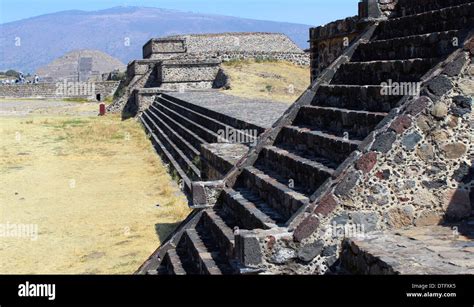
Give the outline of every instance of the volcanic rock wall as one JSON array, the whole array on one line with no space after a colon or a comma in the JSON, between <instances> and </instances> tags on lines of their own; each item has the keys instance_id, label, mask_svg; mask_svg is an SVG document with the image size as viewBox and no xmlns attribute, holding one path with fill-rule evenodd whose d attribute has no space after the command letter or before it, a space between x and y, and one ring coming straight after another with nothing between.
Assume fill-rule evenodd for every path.
<instances>
[{"instance_id":1,"label":"volcanic rock wall","mask_svg":"<svg viewBox=\"0 0 474 307\"><path fill-rule=\"evenodd\" d=\"M100 100L104 100L106 97L113 96L118 87L119 82L115 81L91 82L65 82L50 83L28 84L0 85L0 97L7 98L51 98L55 99L68 98L83 98L93 100L97 100L98 96L96 95L100 95Z\"/></svg>"},{"instance_id":2,"label":"volcanic rock wall","mask_svg":"<svg viewBox=\"0 0 474 307\"><path fill-rule=\"evenodd\" d=\"M401 107L393 110L378 126L351 157L345 162L346 168L339 182L332 191L320 196L316 203L317 218L310 214L300 222L292 234L279 231L267 231L255 249L263 255L265 270L277 273L305 274L324 273L328 268L324 263L331 265L336 261L341 242L347 231L360 234L418 226L437 225L444 222L457 222L469 217L473 209L474 170L472 166L474 153L474 118L473 114L474 68L471 62L474 52L472 41L465 47L467 52L459 51L433 69L423 85L420 96L406 97ZM301 259L307 262L301 265L288 259ZM248 238L242 237L243 241L255 238L251 233ZM318 255L309 260L308 255ZM286 266L280 266L283 260Z\"/></svg>"},{"instance_id":3,"label":"volcanic rock wall","mask_svg":"<svg viewBox=\"0 0 474 307\"><path fill-rule=\"evenodd\" d=\"M309 65L309 55L303 51L284 34L272 33L223 33L221 34L211 34L189 35L172 36L161 39L152 39L143 47L144 58L153 59L168 59L181 56L215 57L223 61L239 60L246 59L260 59L285 60L300 65Z\"/></svg>"}]
</instances>

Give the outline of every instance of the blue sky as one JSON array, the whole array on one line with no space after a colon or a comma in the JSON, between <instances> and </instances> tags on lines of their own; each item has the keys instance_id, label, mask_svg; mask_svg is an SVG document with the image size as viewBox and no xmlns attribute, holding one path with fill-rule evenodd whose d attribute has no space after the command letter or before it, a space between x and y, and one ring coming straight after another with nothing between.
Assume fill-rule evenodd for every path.
<instances>
[{"instance_id":1,"label":"blue sky","mask_svg":"<svg viewBox=\"0 0 474 307\"><path fill-rule=\"evenodd\" d=\"M227 15L247 18L278 21L300 23L312 25L320 25L341 18L356 15L358 0L0 0L0 23L4 23L53 12L76 9L90 11L104 9L116 6L142 6L174 9L183 11Z\"/></svg>"}]
</instances>

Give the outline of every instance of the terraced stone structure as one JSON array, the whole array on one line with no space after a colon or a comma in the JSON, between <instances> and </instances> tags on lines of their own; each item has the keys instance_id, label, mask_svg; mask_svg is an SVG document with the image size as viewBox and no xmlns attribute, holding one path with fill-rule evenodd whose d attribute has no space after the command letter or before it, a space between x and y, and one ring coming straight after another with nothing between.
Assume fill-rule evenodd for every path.
<instances>
[{"instance_id":1,"label":"terraced stone structure","mask_svg":"<svg viewBox=\"0 0 474 307\"><path fill-rule=\"evenodd\" d=\"M268 59L289 61L299 65L309 65L309 55L302 50L285 35L276 33L223 33L221 34L208 34L173 36L150 40L143 46L143 60L136 60L128 64L127 73L127 79L123 85L125 94L108 107L108 112L125 112L125 117L138 115L149 107L156 95L164 91L172 91L179 92L193 90L205 90L228 87L228 78L220 67L221 62L239 59Z\"/></svg>"},{"instance_id":2,"label":"terraced stone structure","mask_svg":"<svg viewBox=\"0 0 474 307\"><path fill-rule=\"evenodd\" d=\"M187 92L185 93L160 93L147 109L139 116L157 151L165 162L169 164L172 174L179 178L185 192L192 194L192 181L213 180L220 180L248 150L248 146L255 142L258 135L262 133L287 109L287 105L264 101L246 100L214 92ZM266 117L255 118L259 113L270 108L274 110L267 112ZM236 142L225 139L225 133L234 134ZM247 116L241 109L245 109L251 114Z\"/></svg>"},{"instance_id":3,"label":"terraced stone structure","mask_svg":"<svg viewBox=\"0 0 474 307\"><path fill-rule=\"evenodd\" d=\"M309 56L284 34L276 33L221 33L217 34L206 34L182 35L172 36L160 39L152 39L146 43L143 49L143 57L146 59L157 59L164 60L181 56L212 57L225 61L240 59L268 59L283 60L291 62L297 65L309 66Z\"/></svg>"},{"instance_id":4,"label":"terraced stone structure","mask_svg":"<svg viewBox=\"0 0 474 307\"><path fill-rule=\"evenodd\" d=\"M434 252L417 262L417 273L440 272L444 273L471 272L474 256L472 248L473 228L473 156L472 67L474 52L474 2L466 0L417 0L393 2L390 14L385 14L377 0L361 3L361 16L355 21L357 30L348 47L342 45L332 63L313 69L313 84L273 125L259 136L258 141L221 181L209 182L191 182L194 204L200 204L168 239L138 270L138 274L321 274L332 273L387 274L414 273L406 268L416 259L416 249L429 246ZM420 93L385 92L388 81L397 82L419 83ZM415 227L435 227L431 234L442 234L434 239L418 235L416 240L409 240L413 233L397 234L399 228L420 229ZM459 242L459 233L449 237L444 230L454 225L464 234ZM153 107L141 117L146 126L153 112L160 112L159 107ZM184 104L163 95L169 108ZM399 262L404 254L415 255L409 262ZM435 251L449 246L451 253L441 255ZM363 233L372 244L368 244L356 236ZM385 236L389 240L386 246L376 240ZM413 191L425 191L420 195L412 195ZM442 262L438 272L432 267ZM341 225L344 231L342 235L337 231ZM355 237L344 242L344 237ZM356 229L347 235L347 229Z\"/></svg>"}]
</instances>

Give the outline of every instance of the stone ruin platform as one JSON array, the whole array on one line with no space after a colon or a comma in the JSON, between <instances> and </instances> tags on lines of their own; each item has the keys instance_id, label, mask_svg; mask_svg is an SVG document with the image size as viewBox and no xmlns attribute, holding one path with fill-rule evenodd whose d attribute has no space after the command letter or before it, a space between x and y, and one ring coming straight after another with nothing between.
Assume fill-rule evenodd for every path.
<instances>
[{"instance_id":1,"label":"stone ruin platform","mask_svg":"<svg viewBox=\"0 0 474 307\"><path fill-rule=\"evenodd\" d=\"M158 153L184 183L184 190L189 194L193 181L218 180L222 179L247 152L258 136L271 127L284 113L290 105L266 100L247 99L229 95L217 90L199 90L180 92L166 91L156 88L147 88L135 93L135 106L145 127L151 136ZM235 135L238 139L233 140L226 140L226 135L231 138Z\"/></svg>"},{"instance_id":2,"label":"stone ruin platform","mask_svg":"<svg viewBox=\"0 0 474 307\"><path fill-rule=\"evenodd\" d=\"M371 234L362 239L346 239L341 256L341 262L344 269L353 274L392 274L415 275L432 274L439 275L474 274L474 237L473 226L471 220L470 231L466 232L455 226L440 226L416 227L403 230L396 230Z\"/></svg>"},{"instance_id":3,"label":"stone ruin platform","mask_svg":"<svg viewBox=\"0 0 474 307\"><path fill-rule=\"evenodd\" d=\"M231 119L234 119L259 127L259 133L266 129L270 128L283 114L290 105L283 103L279 103L267 100L248 99L230 95L217 91L196 91L183 93L175 92L166 94L208 110L210 112L215 112ZM248 151L248 146L243 144L221 143L201 144L201 151L202 159L201 168L203 179L212 180L220 180ZM223 119L222 122L231 123Z\"/></svg>"},{"instance_id":4,"label":"stone ruin platform","mask_svg":"<svg viewBox=\"0 0 474 307\"><path fill-rule=\"evenodd\" d=\"M214 90L216 91L188 91L181 93L177 92L173 93L166 93L169 95L185 101L208 109L243 121L264 128L270 128L289 107L289 104L274 102L269 100L257 99L251 99L243 98L226 94L220 91Z\"/></svg>"}]
</instances>

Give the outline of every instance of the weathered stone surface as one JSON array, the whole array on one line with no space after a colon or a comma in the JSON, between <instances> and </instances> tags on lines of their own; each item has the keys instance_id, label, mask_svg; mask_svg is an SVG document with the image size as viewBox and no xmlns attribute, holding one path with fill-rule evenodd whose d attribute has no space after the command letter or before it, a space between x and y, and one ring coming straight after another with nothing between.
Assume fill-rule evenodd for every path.
<instances>
[{"instance_id":1,"label":"weathered stone surface","mask_svg":"<svg viewBox=\"0 0 474 307\"><path fill-rule=\"evenodd\" d=\"M431 123L428 117L421 115L417 120L417 125L422 131L426 133L431 130Z\"/></svg>"},{"instance_id":2,"label":"weathered stone surface","mask_svg":"<svg viewBox=\"0 0 474 307\"><path fill-rule=\"evenodd\" d=\"M445 94L450 91L453 87L453 85L450 79L445 76L441 75L434 78L427 83L427 86L430 92L439 97Z\"/></svg>"},{"instance_id":3,"label":"weathered stone surface","mask_svg":"<svg viewBox=\"0 0 474 307\"><path fill-rule=\"evenodd\" d=\"M376 177L382 180L388 180L390 177L391 173L389 169L385 169L385 170L380 171L375 174Z\"/></svg>"},{"instance_id":4,"label":"weathered stone surface","mask_svg":"<svg viewBox=\"0 0 474 307\"><path fill-rule=\"evenodd\" d=\"M391 209L386 213L385 217L387 221L388 224L392 227L396 229L409 226L413 224L414 216L414 210L412 206L408 205L400 208L395 208Z\"/></svg>"},{"instance_id":5,"label":"weathered stone surface","mask_svg":"<svg viewBox=\"0 0 474 307\"><path fill-rule=\"evenodd\" d=\"M337 249L337 245L333 245L325 247L322 253L322 257L323 256L327 257L336 255Z\"/></svg>"},{"instance_id":6,"label":"weathered stone surface","mask_svg":"<svg viewBox=\"0 0 474 307\"><path fill-rule=\"evenodd\" d=\"M405 136L402 140L402 145L408 150L413 150L416 146L422 139L422 136L420 135L416 132L415 132Z\"/></svg>"},{"instance_id":7,"label":"weathered stone surface","mask_svg":"<svg viewBox=\"0 0 474 307\"><path fill-rule=\"evenodd\" d=\"M429 210L425 210L420 213L420 214L415 220L414 224L418 227L428 226L432 226L437 225L441 223L443 219L441 215L438 212Z\"/></svg>"},{"instance_id":8,"label":"weathered stone surface","mask_svg":"<svg viewBox=\"0 0 474 307\"><path fill-rule=\"evenodd\" d=\"M466 78L462 78L458 83L459 89L466 95L470 96L474 96L474 82L472 79ZM470 74L473 75L474 75L474 65L470 65Z\"/></svg>"},{"instance_id":9,"label":"weathered stone surface","mask_svg":"<svg viewBox=\"0 0 474 307\"><path fill-rule=\"evenodd\" d=\"M396 133L392 131L381 134L377 137L376 138L372 146L372 150L377 151L382 153L386 153L391 150L392 146L396 139Z\"/></svg>"},{"instance_id":10,"label":"weathered stone surface","mask_svg":"<svg viewBox=\"0 0 474 307\"><path fill-rule=\"evenodd\" d=\"M424 144L420 145L416 152L417 156L421 159L426 162L429 162L433 160L435 156L433 147L431 144L427 143L428 144Z\"/></svg>"},{"instance_id":11,"label":"weathered stone surface","mask_svg":"<svg viewBox=\"0 0 474 307\"><path fill-rule=\"evenodd\" d=\"M384 185L380 184L376 184L370 188L372 193L367 198L369 202L374 203L381 206L386 205L389 201L389 192L388 188Z\"/></svg>"},{"instance_id":12,"label":"weathered stone surface","mask_svg":"<svg viewBox=\"0 0 474 307\"><path fill-rule=\"evenodd\" d=\"M354 224L362 226L365 232L370 232L376 230L379 217L377 213L375 212L354 212L350 214L350 215Z\"/></svg>"},{"instance_id":13,"label":"weathered stone surface","mask_svg":"<svg viewBox=\"0 0 474 307\"><path fill-rule=\"evenodd\" d=\"M431 113L436 119L441 120L445 118L448 114L448 109L447 105L443 102L437 102L433 107L431 111Z\"/></svg>"},{"instance_id":14,"label":"weathered stone surface","mask_svg":"<svg viewBox=\"0 0 474 307\"><path fill-rule=\"evenodd\" d=\"M370 152L368 153L363 155L356 163L356 168L361 171L365 174L369 173L377 163L377 153L375 152Z\"/></svg>"},{"instance_id":15,"label":"weathered stone surface","mask_svg":"<svg viewBox=\"0 0 474 307\"><path fill-rule=\"evenodd\" d=\"M412 121L410 117L406 115L401 115L393 121L389 129L391 129L397 133L400 134L402 133L411 126Z\"/></svg>"},{"instance_id":16,"label":"weathered stone surface","mask_svg":"<svg viewBox=\"0 0 474 307\"><path fill-rule=\"evenodd\" d=\"M435 196L429 191L423 188L416 191L414 195L413 202L414 206L419 207L430 207L435 205L439 202Z\"/></svg>"},{"instance_id":17,"label":"weathered stone surface","mask_svg":"<svg viewBox=\"0 0 474 307\"><path fill-rule=\"evenodd\" d=\"M306 218L299 224L295 230L293 237L296 242L300 242L304 239L310 236L313 232L317 230L320 224L320 221L318 217L314 215L311 215Z\"/></svg>"},{"instance_id":18,"label":"weathered stone surface","mask_svg":"<svg viewBox=\"0 0 474 307\"><path fill-rule=\"evenodd\" d=\"M452 62L447 65L443 72L449 76L456 76L460 74L465 66L469 60L469 58L464 54L460 54L460 56Z\"/></svg>"},{"instance_id":19,"label":"weathered stone surface","mask_svg":"<svg viewBox=\"0 0 474 307\"><path fill-rule=\"evenodd\" d=\"M312 260L317 256L320 255L323 250L324 246L324 242L320 240L305 245L298 250L298 254L297 255L299 259L306 262L310 262Z\"/></svg>"},{"instance_id":20,"label":"weathered stone surface","mask_svg":"<svg viewBox=\"0 0 474 307\"><path fill-rule=\"evenodd\" d=\"M453 231L450 227L440 226L429 226L427 227L411 227L407 229L399 229L391 231L378 232L363 238L348 238L342 243L341 262L342 267L353 274L367 274L381 271L384 274L420 275L433 274L437 275L474 274L474 267L473 263L474 255L472 251L465 249L466 243L470 241L468 237L461 236L454 240ZM372 269L373 265L378 265L380 269ZM353 249L357 249L357 253L353 253Z\"/></svg>"},{"instance_id":21,"label":"weathered stone surface","mask_svg":"<svg viewBox=\"0 0 474 307\"><path fill-rule=\"evenodd\" d=\"M458 182L462 182L467 184L474 180L474 165L468 165L467 163L463 162L462 162L460 166L454 171L452 179Z\"/></svg>"},{"instance_id":22,"label":"weathered stone surface","mask_svg":"<svg viewBox=\"0 0 474 307\"><path fill-rule=\"evenodd\" d=\"M437 129L431 133L431 136L434 142L439 146L440 146L446 142L447 142L449 137L446 131L439 129Z\"/></svg>"},{"instance_id":23,"label":"weathered stone surface","mask_svg":"<svg viewBox=\"0 0 474 307\"><path fill-rule=\"evenodd\" d=\"M459 95L454 97L453 96L453 101L454 105L451 108L451 113L456 116L461 117L472 112L472 97L462 96L463 95Z\"/></svg>"},{"instance_id":24,"label":"weathered stone surface","mask_svg":"<svg viewBox=\"0 0 474 307\"><path fill-rule=\"evenodd\" d=\"M338 215L331 220L331 224L332 226L343 225L347 224L349 219L349 215L345 212Z\"/></svg>"},{"instance_id":25,"label":"weathered stone surface","mask_svg":"<svg viewBox=\"0 0 474 307\"><path fill-rule=\"evenodd\" d=\"M453 129L457 127L459 123L459 118L455 116L450 115L449 117L448 115L448 119L447 123L449 127Z\"/></svg>"},{"instance_id":26,"label":"weathered stone surface","mask_svg":"<svg viewBox=\"0 0 474 307\"><path fill-rule=\"evenodd\" d=\"M472 208L471 207L469 193L468 191L459 189L449 189L444 193L443 200L443 206L446 211L446 215L449 220L460 220L468 217L471 213Z\"/></svg>"},{"instance_id":27,"label":"weathered stone surface","mask_svg":"<svg viewBox=\"0 0 474 307\"><path fill-rule=\"evenodd\" d=\"M260 264L262 260L262 256L263 256L258 239L251 232L245 231L239 231L239 234L235 236L237 257L240 262L246 266L255 266Z\"/></svg>"},{"instance_id":28,"label":"weathered stone surface","mask_svg":"<svg viewBox=\"0 0 474 307\"><path fill-rule=\"evenodd\" d=\"M275 251L275 252L270 259L271 262L277 264L284 264L293 259L297 257L297 254L295 250L288 248L280 248Z\"/></svg>"},{"instance_id":29,"label":"weathered stone surface","mask_svg":"<svg viewBox=\"0 0 474 307\"><path fill-rule=\"evenodd\" d=\"M334 198L332 194L327 194L329 195L324 196L320 201L314 212L314 214L320 215L324 217L328 216L328 215L334 211L338 204Z\"/></svg>"},{"instance_id":30,"label":"weathered stone surface","mask_svg":"<svg viewBox=\"0 0 474 307\"><path fill-rule=\"evenodd\" d=\"M451 159L457 159L461 157L466 153L467 149L466 145L462 143L450 143L452 144L447 144L441 148L446 158Z\"/></svg>"},{"instance_id":31,"label":"weathered stone surface","mask_svg":"<svg viewBox=\"0 0 474 307\"><path fill-rule=\"evenodd\" d=\"M473 98L471 97L461 95L457 95L452 98L454 103L458 106L462 108L466 108L471 109L472 107L473 102Z\"/></svg>"},{"instance_id":32,"label":"weathered stone surface","mask_svg":"<svg viewBox=\"0 0 474 307\"><path fill-rule=\"evenodd\" d=\"M421 96L415 100L407 107L406 112L412 116L416 116L425 110L432 102L430 98L426 96Z\"/></svg>"},{"instance_id":33,"label":"weathered stone surface","mask_svg":"<svg viewBox=\"0 0 474 307\"><path fill-rule=\"evenodd\" d=\"M361 173L359 172L354 171L346 175L342 181L338 184L335 190L335 195L340 196L344 196L348 194L356 185L359 181L361 177Z\"/></svg>"},{"instance_id":34,"label":"weathered stone surface","mask_svg":"<svg viewBox=\"0 0 474 307\"><path fill-rule=\"evenodd\" d=\"M429 181L424 181L422 182L423 186L424 186L429 189L438 189L442 187L447 186L447 181L444 179L439 179L435 180Z\"/></svg>"},{"instance_id":35,"label":"weathered stone surface","mask_svg":"<svg viewBox=\"0 0 474 307\"><path fill-rule=\"evenodd\" d=\"M438 175L442 172L445 172L447 169L446 163L440 162L436 162L431 164L430 164L428 169L426 170L426 174L430 176L434 176Z\"/></svg>"}]
</instances>

